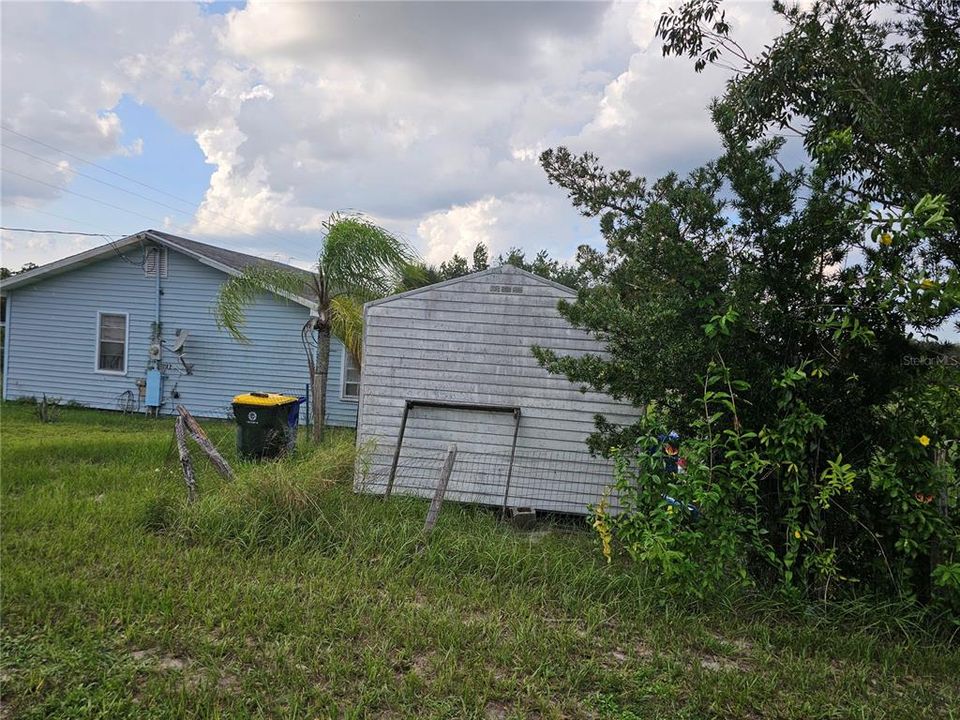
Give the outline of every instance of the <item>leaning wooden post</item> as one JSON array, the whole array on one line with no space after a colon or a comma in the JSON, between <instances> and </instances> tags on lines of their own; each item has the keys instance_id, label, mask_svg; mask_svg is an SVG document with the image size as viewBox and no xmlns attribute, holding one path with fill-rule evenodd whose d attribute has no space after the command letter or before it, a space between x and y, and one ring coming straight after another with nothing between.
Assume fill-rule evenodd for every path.
<instances>
[{"instance_id":1,"label":"leaning wooden post","mask_svg":"<svg viewBox=\"0 0 960 720\"><path fill-rule=\"evenodd\" d=\"M232 480L234 476L231 467L208 438L200 425L184 406L177 404L176 409L190 434L207 456L222 477L227 480Z\"/></svg>"},{"instance_id":2,"label":"leaning wooden post","mask_svg":"<svg viewBox=\"0 0 960 720\"><path fill-rule=\"evenodd\" d=\"M385 500L390 498L394 484L397 467L401 451L408 415L411 408L411 401L407 400L405 404L398 435L397 443L395 448L388 479L384 495Z\"/></svg>"},{"instance_id":3,"label":"leaning wooden post","mask_svg":"<svg viewBox=\"0 0 960 720\"><path fill-rule=\"evenodd\" d=\"M452 471L457 453L457 448L456 444L449 444L446 458L442 467L437 487L428 512L423 529L424 535L429 534L437 522L438 517Z\"/></svg>"},{"instance_id":4,"label":"leaning wooden post","mask_svg":"<svg viewBox=\"0 0 960 720\"><path fill-rule=\"evenodd\" d=\"M187 489L188 502L193 503L196 498L196 482L194 470L190 457L186 441L186 435L185 422L182 416L177 418L175 425L175 434L179 457Z\"/></svg>"}]
</instances>

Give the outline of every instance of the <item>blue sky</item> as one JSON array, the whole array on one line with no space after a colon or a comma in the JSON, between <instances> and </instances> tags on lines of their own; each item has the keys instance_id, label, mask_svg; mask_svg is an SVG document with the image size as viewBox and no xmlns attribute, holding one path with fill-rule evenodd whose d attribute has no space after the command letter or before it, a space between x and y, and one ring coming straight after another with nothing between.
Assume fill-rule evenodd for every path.
<instances>
[{"instance_id":1,"label":"blue sky","mask_svg":"<svg viewBox=\"0 0 960 720\"><path fill-rule=\"evenodd\" d=\"M212 171L192 136L178 131L148 106L139 104L126 94L112 110L119 118L124 129L119 142L126 147L142 142L142 150L136 154L114 154L91 161L97 165L80 162L67 155L61 156L74 162L78 172L92 177L75 176L67 188L72 194L66 193L39 208L27 208L20 204L4 207L4 224L28 227L56 227L116 235L128 234L131 227L151 222L160 227L166 217L187 227L208 186ZM5 159L19 171L34 178L30 166L36 167L37 159L26 155L22 151L35 155L49 151L48 142L41 145L27 137L4 133ZM127 178L132 178L170 194L165 194L138 184ZM109 207L105 203L123 208L126 212ZM102 204L88 198L100 199Z\"/></svg>"},{"instance_id":2,"label":"blue sky","mask_svg":"<svg viewBox=\"0 0 960 720\"><path fill-rule=\"evenodd\" d=\"M124 235L151 226L303 264L312 260L322 221L334 210L357 208L410 240L427 260L438 262L484 241L495 255L517 245L532 254L541 249L571 260L579 243L599 243L596 222L580 217L558 189L550 186L535 160L540 150L561 143L594 151L643 173L690 167L716 154L717 142L704 109L724 78L696 76L685 61L666 61L649 50L661 4L564 3L547 6L527 3L285 4L209 3L6 4L3 8L3 122L19 134L3 133L4 225ZM46 262L90 247L96 237L3 235L3 263ZM663 90L681 76L686 82L668 101Z\"/></svg>"},{"instance_id":3,"label":"blue sky","mask_svg":"<svg viewBox=\"0 0 960 720\"><path fill-rule=\"evenodd\" d=\"M596 153L603 163L653 178L669 170L685 171L716 156L720 148L706 109L728 77L716 68L696 75L687 59L663 58L653 30L667 0L632 3L269 3L258 0L247 3L6 3L2 5L2 103L3 131L3 225L123 236L150 226L305 266L313 260L323 221L335 210L358 209L409 240L427 261L438 263L456 252L469 256L478 241L487 244L494 256L513 247L571 260L580 243L601 244L596 220L580 217L560 189L550 186L536 159L541 150L559 145ZM83 235L2 234L2 264L15 268L26 262L43 263L81 251L103 240ZM736 35L754 51L777 32L778 22L766 3L728 2L725 6Z\"/></svg>"}]
</instances>

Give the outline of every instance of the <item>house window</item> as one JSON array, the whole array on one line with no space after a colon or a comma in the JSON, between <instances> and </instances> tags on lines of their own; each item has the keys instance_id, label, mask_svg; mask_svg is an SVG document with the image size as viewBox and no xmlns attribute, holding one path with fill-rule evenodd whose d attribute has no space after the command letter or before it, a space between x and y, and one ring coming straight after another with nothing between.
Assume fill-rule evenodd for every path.
<instances>
[{"instance_id":1,"label":"house window","mask_svg":"<svg viewBox=\"0 0 960 720\"><path fill-rule=\"evenodd\" d=\"M345 400L358 400L360 393L360 381L361 377L360 368L352 354L344 348L343 352L342 373L341 398Z\"/></svg>"},{"instance_id":2,"label":"house window","mask_svg":"<svg viewBox=\"0 0 960 720\"><path fill-rule=\"evenodd\" d=\"M126 374L128 320L127 313L106 313L100 312L98 316L98 328L97 357L96 368L98 372Z\"/></svg>"},{"instance_id":3,"label":"house window","mask_svg":"<svg viewBox=\"0 0 960 720\"><path fill-rule=\"evenodd\" d=\"M167 277L167 249L160 247L151 247L147 249L144 260L144 275L150 277L155 277L159 271L160 277Z\"/></svg>"}]
</instances>

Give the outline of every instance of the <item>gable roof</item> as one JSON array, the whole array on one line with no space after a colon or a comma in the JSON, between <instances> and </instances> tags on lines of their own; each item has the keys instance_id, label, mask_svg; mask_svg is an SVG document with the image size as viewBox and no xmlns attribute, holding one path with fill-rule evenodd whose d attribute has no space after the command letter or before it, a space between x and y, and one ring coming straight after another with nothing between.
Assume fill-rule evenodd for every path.
<instances>
[{"instance_id":1,"label":"gable roof","mask_svg":"<svg viewBox=\"0 0 960 720\"><path fill-rule=\"evenodd\" d=\"M562 291L572 296L576 296L576 290L531 272L521 269L509 264L504 264L499 266L489 268L482 271L469 273L452 279L414 289L368 302L364 304L365 309L395 300L418 295L425 292L448 287L467 281L494 275L518 275L532 279L540 283Z\"/></svg>"},{"instance_id":2,"label":"gable roof","mask_svg":"<svg viewBox=\"0 0 960 720\"><path fill-rule=\"evenodd\" d=\"M315 306L315 299L307 284L313 273L291 265L223 248L155 230L148 229L121 239L51 263L46 264L29 271L11 277L0 282L0 291L10 290L93 263L111 254L118 254L123 250L132 246L148 242L172 249L231 276L239 276L250 266L266 266L300 274L304 277L304 290L302 294L287 298L307 307Z\"/></svg>"}]
</instances>

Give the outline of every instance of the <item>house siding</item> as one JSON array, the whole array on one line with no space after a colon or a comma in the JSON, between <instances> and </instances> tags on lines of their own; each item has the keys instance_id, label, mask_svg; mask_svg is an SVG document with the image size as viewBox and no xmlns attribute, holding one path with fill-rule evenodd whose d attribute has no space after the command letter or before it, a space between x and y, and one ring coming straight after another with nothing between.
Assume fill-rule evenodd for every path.
<instances>
[{"instance_id":1,"label":"house siding","mask_svg":"<svg viewBox=\"0 0 960 720\"><path fill-rule=\"evenodd\" d=\"M139 248L9 291L9 304L18 306L16 321L8 322L9 346L3 398L38 397L42 394L96 408L118 409L122 393L128 390L138 397L137 380L145 377L153 323L156 317L157 278L144 276ZM168 275L160 279L160 319L164 343L171 344L178 328L189 331L184 357L194 371L188 376L173 353L164 349L162 361L164 376L161 413L171 414L179 402L200 417L232 418L230 400L234 395L253 390L270 390L302 395L308 380L300 333L309 311L300 305L263 293L248 310L244 331L251 343L237 343L226 331L218 328L211 308L225 274L176 251L168 250ZM126 375L96 373L97 312L127 313L129 317ZM340 342L335 340L331 348L331 375L328 387L328 424L355 425L356 405L339 399Z\"/></svg>"},{"instance_id":2,"label":"house siding","mask_svg":"<svg viewBox=\"0 0 960 720\"><path fill-rule=\"evenodd\" d=\"M357 488L375 493L384 491L406 399L521 407L521 416L508 505L575 513L585 513L588 504L597 502L612 481L611 463L591 456L584 442L594 428L594 416L599 413L616 422L630 422L636 418L636 410L603 394L582 391L563 377L547 374L532 355L531 346L538 345L569 355L603 352L600 343L562 318L557 309L558 300L571 298L573 293L525 273L506 267L464 278L458 282L368 305L365 314L365 342L358 443L367 455L357 475ZM454 409L416 407L409 413L395 484L396 492L431 495L439 462L448 443L457 443L458 456L447 497L462 501L499 505L503 500L515 419L511 414ZM509 286L511 292L491 292L496 287Z\"/></svg>"}]
</instances>

